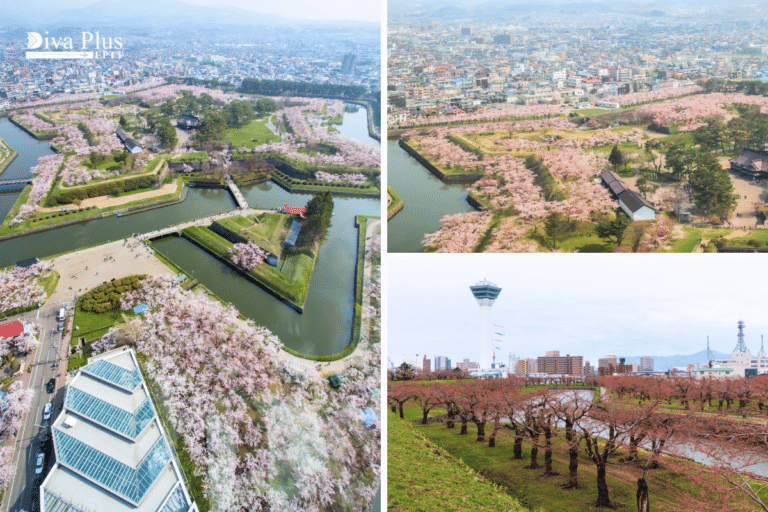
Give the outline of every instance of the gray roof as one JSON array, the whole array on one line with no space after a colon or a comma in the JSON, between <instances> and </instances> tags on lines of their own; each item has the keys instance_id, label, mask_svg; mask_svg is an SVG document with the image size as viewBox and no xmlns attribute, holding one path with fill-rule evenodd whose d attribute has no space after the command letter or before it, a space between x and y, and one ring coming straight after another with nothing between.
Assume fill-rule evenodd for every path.
<instances>
[{"instance_id":1,"label":"gray roof","mask_svg":"<svg viewBox=\"0 0 768 512\"><path fill-rule=\"evenodd\" d=\"M636 212L645 206L655 211L654 206L641 196L632 190L626 189L619 195L619 201L625 205L632 213Z\"/></svg>"},{"instance_id":2,"label":"gray roof","mask_svg":"<svg viewBox=\"0 0 768 512\"><path fill-rule=\"evenodd\" d=\"M173 449L165 434L132 350L118 349L95 357L73 377L68 386L63 411L51 425L56 459L56 464L41 487L42 510L46 512L64 510L76 510L85 504L85 510L109 510L113 512L150 511L165 511L171 497L176 504L169 511L186 512L197 509L183 487L183 476L175 462Z\"/></svg>"}]
</instances>

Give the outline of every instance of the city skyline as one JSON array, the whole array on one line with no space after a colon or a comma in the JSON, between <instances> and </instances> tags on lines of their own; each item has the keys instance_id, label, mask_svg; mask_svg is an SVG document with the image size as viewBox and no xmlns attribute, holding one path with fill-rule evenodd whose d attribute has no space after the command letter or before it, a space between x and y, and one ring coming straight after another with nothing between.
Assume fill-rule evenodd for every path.
<instances>
[{"instance_id":1,"label":"city skyline","mask_svg":"<svg viewBox=\"0 0 768 512\"><path fill-rule=\"evenodd\" d=\"M760 350L760 334L768 334L768 322L761 313L760 282L743 282L743 266L758 261L740 254L739 265L728 264L734 260L681 262L672 254L662 259L642 257L642 265L632 265L598 256L587 260L558 255L541 262L540 255L519 255L513 268L503 258L489 257L480 268L463 268L477 263L461 256L449 259L431 257L428 267L418 255L391 259L389 266L387 327L388 355L397 366L404 358L446 356L455 363L466 358L475 360L478 327L477 304L466 290L467 283L486 278L505 289L505 300L494 306L494 323L504 326L504 336L495 360L506 363L510 351L521 358L534 358L558 349L562 355L582 356L595 367L600 357L611 353L621 357L686 355L706 350L708 335L712 350L730 354L737 342L737 321L745 321L745 344L754 355ZM411 285L415 280L422 284L417 289Z\"/></svg>"}]
</instances>

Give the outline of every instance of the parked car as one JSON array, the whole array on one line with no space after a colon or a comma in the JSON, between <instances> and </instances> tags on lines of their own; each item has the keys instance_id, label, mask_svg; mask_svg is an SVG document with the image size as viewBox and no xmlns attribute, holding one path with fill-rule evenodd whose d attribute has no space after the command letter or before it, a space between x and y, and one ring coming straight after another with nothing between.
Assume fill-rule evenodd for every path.
<instances>
[{"instance_id":1,"label":"parked car","mask_svg":"<svg viewBox=\"0 0 768 512\"><path fill-rule=\"evenodd\" d=\"M58 325L58 331L63 331L64 329L64 321L60 321Z\"/></svg>"},{"instance_id":2,"label":"parked car","mask_svg":"<svg viewBox=\"0 0 768 512\"><path fill-rule=\"evenodd\" d=\"M50 419L51 415L52 407L51 403L47 403L44 408L43 413L43 420L47 420Z\"/></svg>"},{"instance_id":3,"label":"parked car","mask_svg":"<svg viewBox=\"0 0 768 512\"><path fill-rule=\"evenodd\" d=\"M53 393L55 389L55 380L56 379L52 378L46 383L46 391L49 393Z\"/></svg>"},{"instance_id":4,"label":"parked car","mask_svg":"<svg viewBox=\"0 0 768 512\"><path fill-rule=\"evenodd\" d=\"M43 470L44 463L44 459L45 457L43 453L39 453L37 458L37 462L35 470L36 475L37 474L41 474Z\"/></svg>"}]
</instances>

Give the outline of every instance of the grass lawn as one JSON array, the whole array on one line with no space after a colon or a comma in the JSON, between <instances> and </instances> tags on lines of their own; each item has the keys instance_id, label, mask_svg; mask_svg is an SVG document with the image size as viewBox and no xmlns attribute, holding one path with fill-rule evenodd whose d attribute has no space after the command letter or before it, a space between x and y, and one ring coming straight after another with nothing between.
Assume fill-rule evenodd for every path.
<instances>
[{"instance_id":1,"label":"grass lawn","mask_svg":"<svg viewBox=\"0 0 768 512\"><path fill-rule=\"evenodd\" d=\"M684 227L683 230L686 236L673 242L672 247L672 252L692 252L697 246L700 239L710 239L725 236L733 232L733 228L692 228ZM764 234L758 230L752 233L768 236L768 233Z\"/></svg>"},{"instance_id":2,"label":"grass lawn","mask_svg":"<svg viewBox=\"0 0 768 512\"><path fill-rule=\"evenodd\" d=\"M586 108L582 109L574 110L574 112L582 116L587 116L604 113L609 111L610 110L599 108Z\"/></svg>"},{"instance_id":3,"label":"grass lawn","mask_svg":"<svg viewBox=\"0 0 768 512\"><path fill-rule=\"evenodd\" d=\"M102 313L88 312L82 310L79 301L75 310L73 324L73 338L85 337L87 342L100 337L107 332L109 328L118 323L122 322L122 315L124 314L129 318L135 316L132 311L125 311L118 309L113 310Z\"/></svg>"},{"instance_id":4,"label":"grass lawn","mask_svg":"<svg viewBox=\"0 0 768 512\"><path fill-rule=\"evenodd\" d=\"M316 251L313 256L299 253L282 256L276 268L264 263L245 273L250 276L276 294L299 306L303 306L307 294L311 272L314 266ZM205 247L221 258L231 262L231 258L226 252L234 245L206 227L194 226L182 230L183 235ZM183 263L179 262L179 266L183 267Z\"/></svg>"},{"instance_id":5,"label":"grass lawn","mask_svg":"<svg viewBox=\"0 0 768 512\"><path fill-rule=\"evenodd\" d=\"M530 462L530 442L523 443L523 460L512 460L513 434L507 430L500 431L495 448L489 448L486 442L475 442L476 429L470 422L468 435L459 436L460 424L450 430L442 423L431 423L426 425L414 424L409 425L440 450L458 459L519 499L522 504L533 510L537 509L554 512L580 512L598 510L594 505L597 498L595 465L582 453L579 457L578 477L580 489L567 490L560 487L568 480L568 453L556 447L553 453L553 469L559 475L542 477L543 468L535 470L526 469ZM704 487L695 484L692 477L697 471L697 464L691 463L689 472L677 472L667 468L663 459L659 468L648 472L646 476L653 510L701 510L701 504L711 502L710 493L720 492L718 480L710 480ZM635 510L636 481L642 473L645 457L641 454L640 463L620 464L620 455L613 457L606 472L610 498L619 510ZM733 495L730 499L735 510L751 510L755 507L743 495ZM421 412L418 407L407 407L405 411L405 420L421 419ZM412 498L426 501L435 490L422 489L420 494ZM394 423L403 422L389 411L388 434ZM403 474L411 478L415 472L410 468L402 468ZM544 451L540 448L538 463L543 466ZM433 411L430 416L439 415L445 411ZM486 426L486 435L490 434L489 426ZM503 510L485 508L482 510Z\"/></svg>"},{"instance_id":6,"label":"grass lawn","mask_svg":"<svg viewBox=\"0 0 768 512\"><path fill-rule=\"evenodd\" d=\"M394 512L416 511L427 512L443 512L447 510L464 511L493 510L498 511L527 511L516 500L489 482L474 470L452 457L433 443L419 434L418 429L389 412L387 435L388 440L387 455L388 467L387 510Z\"/></svg>"},{"instance_id":7,"label":"grass lawn","mask_svg":"<svg viewBox=\"0 0 768 512\"><path fill-rule=\"evenodd\" d=\"M251 215L247 217L239 216L228 217L217 222L233 232L255 243L272 254L279 255L293 220L292 216L274 213L263 213L256 215Z\"/></svg>"},{"instance_id":8,"label":"grass lawn","mask_svg":"<svg viewBox=\"0 0 768 512\"><path fill-rule=\"evenodd\" d=\"M230 138L235 146L251 148L271 142L277 142L282 139L273 133L266 125L267 119L253 121L249 124L241 128L229 128L225 130L226 137Z\"/></svg>"},{"instance_id":9,"label":"grass lawn","mask_svg":"<svg viewBox=\"0 0 768 512\"><path fill-rule=\"evenodd\" d=\"M171 163L175 163L193 161L210 161L210 158L206 152L192 152L190 153L186 153L178 157L174 158L170 160Z\"/></svg>"}]
</instances>

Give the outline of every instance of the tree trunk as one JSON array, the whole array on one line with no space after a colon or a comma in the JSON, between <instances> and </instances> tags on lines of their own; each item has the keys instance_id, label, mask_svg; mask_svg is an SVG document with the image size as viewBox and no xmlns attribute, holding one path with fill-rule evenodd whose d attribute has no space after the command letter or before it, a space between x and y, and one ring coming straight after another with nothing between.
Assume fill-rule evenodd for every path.
<instances>
[{"instance_id":1,"label":"tree trunk","mask_svg":"<svg viewBox=\"0 0 768 512\"><path fill-rule=\"evenodd\" d=\"M598 496L596 506L600 508L609 508L611 504L609 497L609 491L606 480L606 466L605 462L597 462L597 478Z\"/></svg>"},{"instance_id":2,"label":"tree trunk","mask_svg":"<svg viewBox=\"0 0 768 512\"><path fill-rule=\"evenodd\" d=\"M525 468L527 469L537 469L540 467L537 462L538 452L538 448L537 444L539 436L538 435L534 436L531 436L532 445L530 457L530 465Z\"/></svg>"},{"instance_id":3,"label":"tree trunk","mask_svg":"<svg viewBox=\"0 0 768 512\"><path fill-rule=\"evenodd\" d=\"M500 424L498 420L496 420L493 425L492 432L489 438L489 448L492 448L496 446L496 439L497 433L500 427Z\"/></svg>"},{"instance_id":4,"label":"tree trunk","mask_svg":"<svg viewBox=\"0 0 768 512\"><path fill-rule=\"evenodd\" d=\"M522 429L516 428L515 431L515 439L513 451L513 460L522 460L522 447L524 436Z\"/></svg>"},{"instance_id":5,"label":"tree trunk","mask_svg":"<svg viewBox=\"0 0 768 512\"><path fill-rule=\"evenodd\" d=\"M428 422L428 416L429 410L427 409L423 409L423 415L421 424L426 425Z\"/></svg>"},{"instance_id":6,"label":"tree trunk","mask_svg":"<svg viewBox=\"0 0 768 512\"><path fill-rule=\"evenodd\" d=\"M637 506L638 512L650 512L649 493L647 482L642 477L637 480Z\"/></svg>"},{"instance_id":7,"label":"tree trunk","mask_svg":"<svg viewBox=\"0 0 768 512\"><path fill-rule=\"evenodd\" d=\"M573 423L568 417L565 421L565 435L569 456L569 482L563 487L566 489L578 489L578 479L577 475L578 467L578 447L573 444L575 435L573 431Z\"/></svg>"},{"instance_id":8,"label":"tree trunk","mask_svg":"<svg viewBox=\"0 0 768 512\"><path fill-rule=\"evenodd\" d=\"M396 403L392 403L391 406L391 410L393 413L397 412L397 405Z\"/></svg>"},{"instance_id":9,"label":"tree trunk","mask_svg":"<svg viewBox=\"0 0 768 512\"><path fill-rule=\"evenodd\" d=\"M638 446L639 438L632 435L630 436L629 451L629 460L632 461L636 460L638 455Z\"/></svg>"},{"instance_id":10,"label":"tree trunk","mask_svg":"<svg viewBox=\"0 0 768 512\"><path fill-rule=\"evenodd\" d=\"M401 419L404 419L403 407L403 403L399 403L399 415Z\"/></svg>"},{"instance_id":11,"label":"tree trunk","mask_svg":"<svg viewBox=\"0 0 768 512\"><path fill-rule=\"evenodd\" d=\"M448 429L452 429L455 428L454 420L455 416L455 413L452 407L448 407L448 415L446 423Z\"/></svg>"},{"instance_id":12,"label":"tree trunk","mask_svg":"<svg viewBox=\"0 0 768 512\"><path fill-rule=\"evenodd\" d=\"M577 477L578 469L578 450L575 448L569 448L569 479L568 484L564 487L567 489L578 489L578 475Z\"/></svg>"},{"instance_id":13,"label":"tree trunk","mask_svg":"<svg viewBox=\"0 0 768 512\"><path fill-rule=\"evenodd\" d=\"M558 474L553 471L552 464L552 433L551 426L547 425L544 430L545 436L545 450L544 459L545 463L544 468L545 466L544 476L554 476Z\"/></svg>"},{"instance_id":14,"label":"tree trunk","mask_svg":"<svg viewBox=\"0 0 768 512\"><path fill-rule=\"evenodd\" d=\"M486 422L484 421L473 421L476 425L477 429L477 435L476 442L484 442L485 438L485 426Z\"/></svg>"},{"instance_id":15,"label":"tree trunk","mask_svg":"<svg viewBox=\"0 0 768 512\"><path fill-rule=\"evenodd\" d=\"M462 416L461 423L461 428L460 435L466 435L468 434L467 425L467 419L463 417Z\"/></svg>"}]
</instances>

